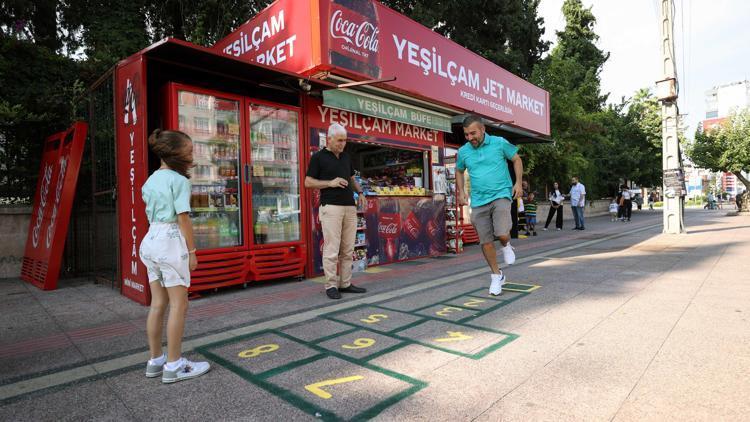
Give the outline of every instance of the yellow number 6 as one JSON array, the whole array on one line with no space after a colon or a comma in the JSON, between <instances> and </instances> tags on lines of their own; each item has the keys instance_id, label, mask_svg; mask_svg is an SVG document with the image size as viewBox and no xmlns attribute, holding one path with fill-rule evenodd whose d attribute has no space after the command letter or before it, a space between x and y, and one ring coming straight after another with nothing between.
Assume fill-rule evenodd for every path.
<instances>
[{"instance_id":1,"label":"yellow number 6","mask_svg":"<svg viewBox=\"0 0 750 422\"><path fill-rule=\"evenodd\" d=\"M352 345L346 344L342 345L342 348L347 349L360 349L369 347L373 346L376 342L374 339L368 338L358 338L354 340Z\"/></svg>"}]
</instances>

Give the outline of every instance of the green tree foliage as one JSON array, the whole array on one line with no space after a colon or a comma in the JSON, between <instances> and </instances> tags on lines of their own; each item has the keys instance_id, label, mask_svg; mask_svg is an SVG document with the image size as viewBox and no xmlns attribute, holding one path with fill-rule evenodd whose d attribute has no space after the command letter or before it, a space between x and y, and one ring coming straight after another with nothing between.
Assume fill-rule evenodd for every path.
<instances>
[{"instance_id":1,"label":"green tree foliage","mask_svg":"<svg viewBox=\"0 0 750 422\"><path fill-rule=\"evenodd\" d=\"M549 43L540 39L544 32L543 19L539 17L537 11L540 0L475 0L451 1L419 0L415 1L395 0L385 0L384 4L410 17L423 25L469 49L515 74L525 78L530 76L534 67L549 48Z\"/></svg>"},{"instance_id":2,"label":"green tree foliage","mask_svg":"<svg viewBox=\"0 0 750 422\"><path fill-rule=\"evenodd\" d=\"M565 185L570 176L579 176L588 187L592 198L602 193L598 187L597 166L590 158L595 155L592 145L603 129L596 119L606 98L601 95L599 73L608 56L594 45L598 38L594 32L595 19L590 9L584 8L580 0L565 0L562 10L566 20L565 30L557 32L558 43L549 55L535 67L531 81L550 92L550 116L554 145L524 148L531 173L530 177L533 186L549 185L556 180Z\"/></svg>"},{"instance_id":3,"label":"green tree foliage","mask_svg":"<svg viewBox=\"0 0 750 422\"><path fill-rule=\"evenodd\" d=\"M550 54L535 67L530 80L550 92L550 111L553 145L523 147L530 180L535 189L544 190L544 186L550 187L553 181L559 181L564 187L571 176L579 176L589 192L591 198L614 195L620 183L630 181L643 186L651 186L661 183L661 130L660 107L655 97L646 89L639 90L632 98L615 105L604 106L608 96L601 93L600 72L609 55L596 46L598 37L595 31L596 20L590 8L584 8L580 0L566 0L561 8L566 20L565 30L557 32L558 42Z\"/></svg>"},{"instance_id":4,"label":"green tree foliage","mask_svg":"<svg viewBox=\"0 0 750 422\"><path fill-rule=\"evenodd\" d=\"M686 152L692 161L698 166L714 171L732 172L745 186L746 190L750 192L750 180L743 175L750 172L750 109L745 109L732 114L715 129L708 129L698 128L695 134L695 139L688 147ZM750 195L745 195L745 204L742 209L750 209Z\"/></svg>"}]
</instances>

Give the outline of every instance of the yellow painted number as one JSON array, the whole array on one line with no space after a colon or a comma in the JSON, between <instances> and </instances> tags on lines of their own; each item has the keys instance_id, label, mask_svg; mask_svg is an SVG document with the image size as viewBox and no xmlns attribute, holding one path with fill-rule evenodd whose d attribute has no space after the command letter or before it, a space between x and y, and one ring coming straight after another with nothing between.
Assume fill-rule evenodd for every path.
<instances>
[{"instance_id":1,"label":"yellow painted number","mask_svg":"<svg viewBox=\"0 0 750 422\"><path fill-rule=\"evenodd\" d=\"M461 341L471 339L474 337L466 335L461 332L448 331L445 333L447 333L449 337L445 338L438 338L433 341L438 342L452 342Z\"/></svg>"},{"instance_id":2,"label":"yellow painted number","mask_svg":"<svg viewBox=\"0 0 750 422\"><path fill-rule=\"evenodd\" d=\"M372 324L388 318L388 316L384 314L372 314L365 318L359 320L361 321L368 324Z\"/></svg>"},{"instance_id":3,"label":"yellow painted number","mask_svg":"<svg viewBox=\"0 0 750 422\"><path fill-rule=\"evenodd\" d=\"M481 299L473 299L463 304L463 306L470 307L476 307L481 303L485 302L485 300Z\"/></svg>"},{"instance_id":4,"label":"yellow painted number","mask_svg":"<svg viewBox=\"0 0 750 422\"><path fill-rule=\"evenodd\" d=\"M342 348L347 349L361 349L373 346L377 342L373 339L369 338L356 338L352 344L346 344L342 345Z\"/></svg>"},{"instance_id":5,"label":"yellow painted number","mask_svg":"<svg viewBox=\"0 0 750 422\"><path fill-rule=\"evenodd\" d=\"M265 353L270 353L275 351L279 349L279 345L275 344L266 344L254 348L242 351L237 355L241 358L253 358Z\"/></svg>"},{"instance_id":6,"label":"yellow painted number","mask_svg":"<svg viewBox=\"0 0 750 422\"><path fill-rule=\"evenodd\" d=\"M439 311L435 311L436 315L442 316L446 316L451 313L456 312L463 311L463 309L462 308L454 307L446 307Z\"/></svg>"},{"instance_id":7,"label":"yellow painted number","mask_svg":"<svg viewBox=\"0 0 750 422\"><path fill-rule=\"evenodd\" d=\"M346 377L341 378L326 380L319 382L311 384L305 386L305 389L320 398L325 399L329 399L333 396L326 391L321 388L324 387L347 383L356 381L364 379L364 377L359 375L354 376Z\"/></svg>"}]
</instances>

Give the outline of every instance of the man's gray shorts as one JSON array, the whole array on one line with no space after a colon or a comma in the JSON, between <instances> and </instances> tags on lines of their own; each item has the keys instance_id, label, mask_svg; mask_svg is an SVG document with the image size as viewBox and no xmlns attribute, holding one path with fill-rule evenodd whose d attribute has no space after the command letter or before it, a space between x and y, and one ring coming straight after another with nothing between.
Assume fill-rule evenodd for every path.
<instances>
[{"instance_id":1,"label":"man's gray shorts","mask_svg":"<svg viewBox=\"0 0 750 422\"><path fill-rule=\"evenodd\" d=\"M471 217L471 221L475 228L480 238L480 244L492 243L496 237L504 236L509 234L512 227L511 212L511 200L506 198L501 198L479 207L472 208Z\"/></svg>"}]
</instances>

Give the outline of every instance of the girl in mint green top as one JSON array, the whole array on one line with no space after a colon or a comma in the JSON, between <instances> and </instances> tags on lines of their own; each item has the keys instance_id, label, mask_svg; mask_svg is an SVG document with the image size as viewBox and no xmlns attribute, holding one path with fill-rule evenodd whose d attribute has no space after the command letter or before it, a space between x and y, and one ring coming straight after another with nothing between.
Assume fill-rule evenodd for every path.
<instances>
[{"instance_id":1,"label":"girl in mint green top","mask_svg":"<svg viewBox=\"0 0 750 422\"><path fill-rule=\"evenodd\" d=\"M171 383L196 377L207 372L211 368L207 362L191 362L181 357L181 347L188 304L187 296L190 283L190 272L196 270L197 262L192 225L189 215L191 189L189 181L189 169L193 166L192 142L189 136L179 131L164 131L156 129L148 140L150 148L161 160L161 167L151 175L143 186L141 191L150 225L149 230L142 242L139 251L141 260L147 268L151 297L151 304L147 320L147 333L151 359L147 362L145 375L150 378L162 376L162 383ZM163 320L169 304L169 319L167 325L167 355L162 350L162 334Z\"/></svg>"},{"instance_id":2,"label":"girl in mint green top","mask_svg":"<svg viewBox=\"0 0 750 422\"><path fill-rule=\"evenodd\" d=\"M146 206L146 214L150 223L171 223L176 222L178 214L186 213L190 211L190 204L191 188L190 183L186 177L169 168L161 168L152 174L142 188L142 196Z\"/></svg>"}]
</instances>

